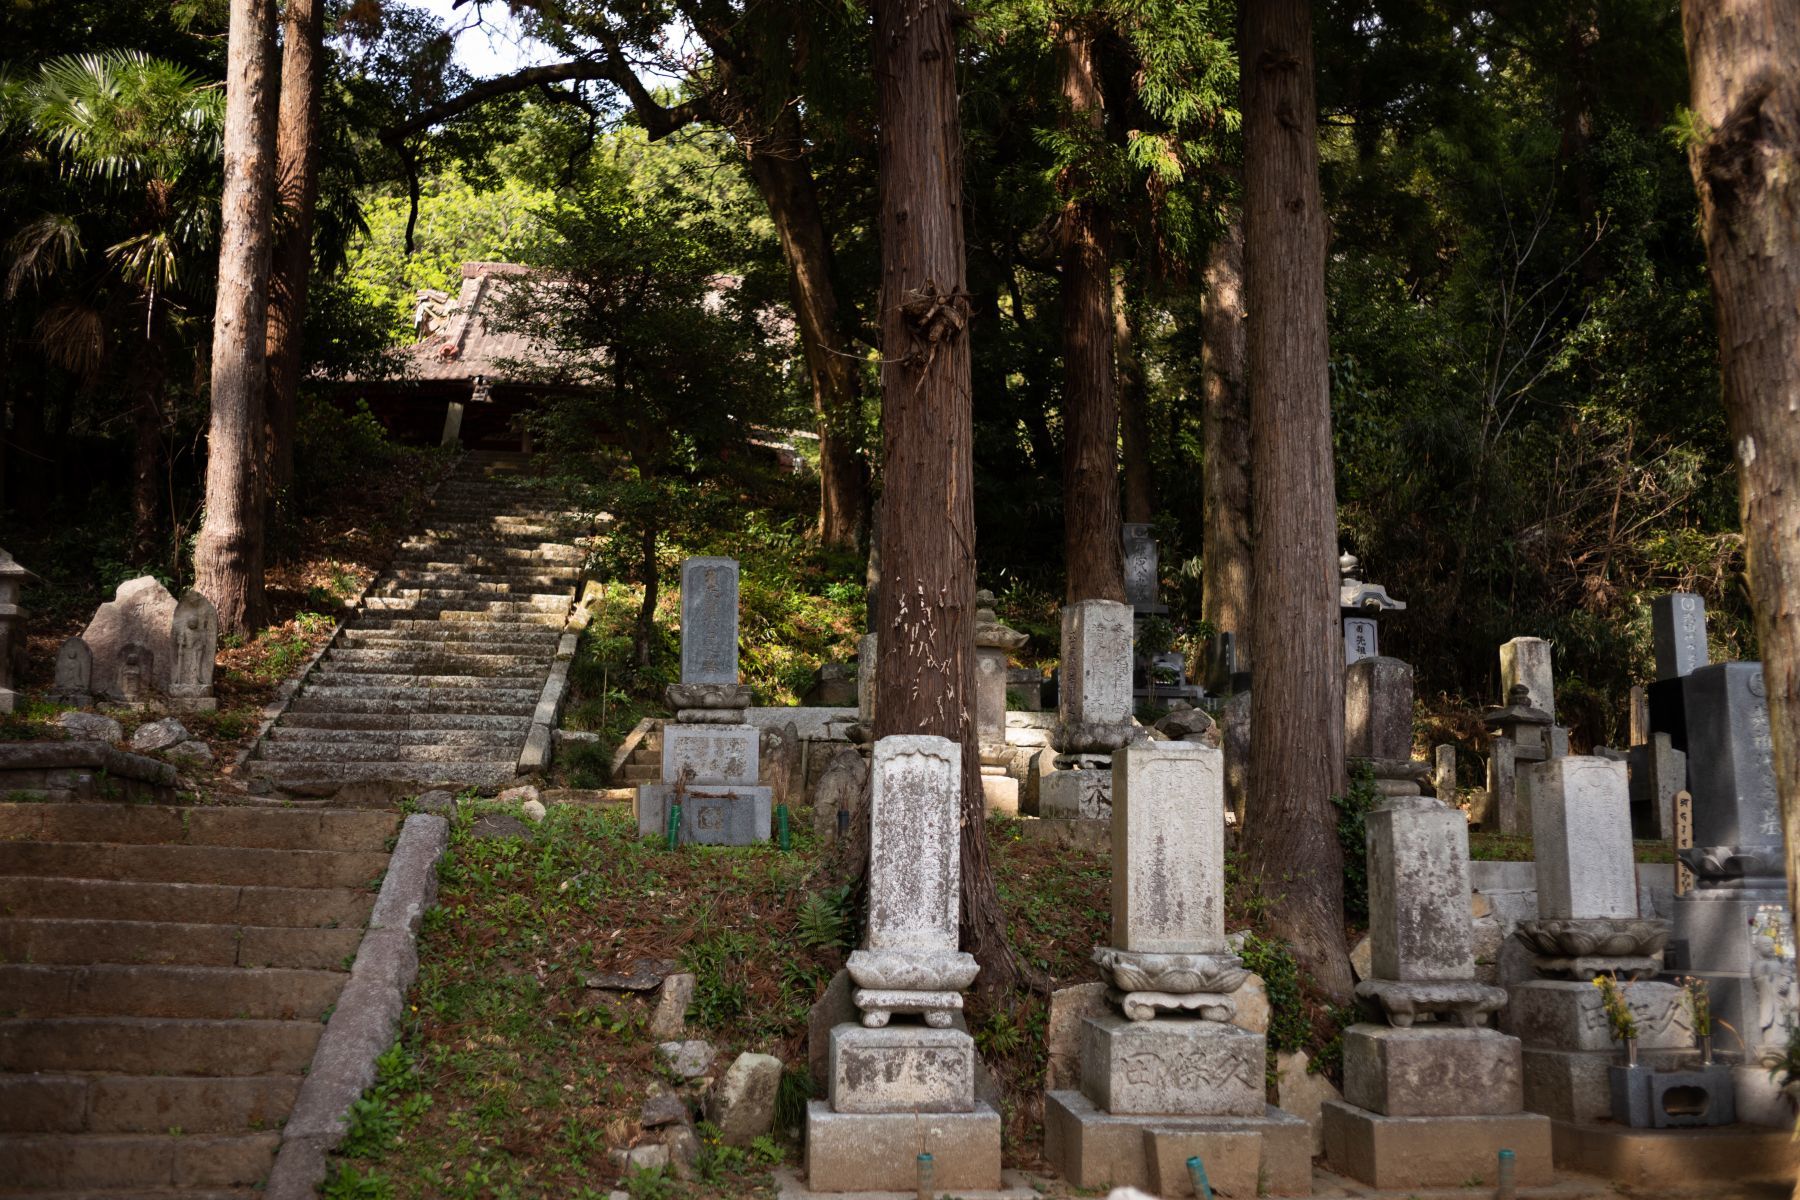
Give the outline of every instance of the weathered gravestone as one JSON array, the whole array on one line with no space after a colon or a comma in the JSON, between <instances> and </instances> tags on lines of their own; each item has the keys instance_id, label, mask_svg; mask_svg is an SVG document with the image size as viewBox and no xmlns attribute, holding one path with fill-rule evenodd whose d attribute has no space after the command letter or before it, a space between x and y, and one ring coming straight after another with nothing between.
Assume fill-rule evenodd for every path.
<instances>
[{"instance_id":1,"label":"weathered gravestone","mask_svg":"<svg viewBox=\"0 0 1800 1200\"><path fill-rule=\"evenodd\" d=\"M1657 679L1673 679L1683 677L1710 662L1707 639L1705 605L1702 597L1689 593L1673 593L1654 598L1652 602L1652 635Z\"/></svg>"},{"instance_id":2,"label":"weathered gravestone","mask_svg":"<svg viewBox=\"0 0 1800 1200\"><path fill-rule=\"evenodd\" d=\"M1133 613L1129 605L1107 600L1088 600L1065 606L1062 616L1062 661L1056 741L1058 770L1044 776L1040 785L1039 815L1056 818L1103 818L1109 810L1111 782L1110 755L1132 738Z\"/></svg>"},{"instance_id":3,"label":"weathered gravestone","mask_svg":"<svg viewBox=\"0 0 1800 1200\"><path fill-rule=\"evenodd\" d=\"M1137 614L1156 615L1166 613L1169 609L1159 601L1158 548L1149 523L1127 523L1122 524L1123 576L1126 600Z\"/></svg>"},{"instance_id":4,"label":"weathered gravestone","mask_svg":"<svg viewBox=\"0 0 1800 1200\"><path fill-rule=\"evenodd\" d=\"M144 576L120 584L112 600L101 605L81 636L92 654L92 688L99 698L138 703L167 690L167 672L174 655L172 638L177 601L154 577ZM129 646L137 649L128 655Z\"/></svg>"},{"instance_id":5,"label":"weathered gravestone","mask_svg":"<svg viewBox=\"0 0 1800 1200\"><path fill-rule=\"evenodd\" d=\"M1535 637L1517 637L1503 644L1499 650L1502 693L1510 695L1515 684L1524 684L1527 690L1527 702L1555 718L1555 699L1551 643L1544 639Z\"/></svg>"},{"instance_id":6,"label":"weathered gravestone","mask_svg":"<svg viewBox=\"0 0 1800 1200\"><path fill-rule=\"evenodd\" d=\"M214 711L216 707L213 691L213 680L218 644L218 620L216 607L202 593L189 589L177 604L173 617L170 636L172 656L168 689L168 694L176 706L193 711Z\"/></svg>"}]
</instances>

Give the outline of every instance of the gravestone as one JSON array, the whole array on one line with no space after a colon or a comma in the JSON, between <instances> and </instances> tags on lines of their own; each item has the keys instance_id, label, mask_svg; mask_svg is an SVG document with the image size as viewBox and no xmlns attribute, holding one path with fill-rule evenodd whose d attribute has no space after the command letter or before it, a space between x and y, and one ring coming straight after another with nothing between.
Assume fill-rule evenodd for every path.
<instances>
[{"instance_id":1,"label":"gravestone","mask_svg":"<svg viewBox=\"0 0 1800 1200\"><path fill-rule=\"evenodd\" d=\"M1376 657L1380 654L1377 622L1373 618L1361 617L1345 617L1343 623L1346 665L1352 665L1361 660Z\"/></svg>"},{"instance_id":2,"label":"gravestone","mask_svg":"<svg viewBox=\"0 0 1800 1200\"><path fill-rule=\"evenodd\" d=\"M1310 1184L1311 1126L1265 1103L1265 1037L1231 1023L1249 972L1230 949L1224 933L1224 765L1221 750L1195 742L1134 742L1112 757L1112 943L1094 951L1109 989L1109 1009L1081 1019L1079 1089L1050 1089L1045 1098L1045 1155L1076 1187L1151 1186L1161 1176L1162 1141L1235 1137L1243 1143L1242 1177L1228 1185L1273 1194L1305 1192Z\"/></svg>"},{"instance_id":3,"label":"gravestone","mask_svg":"<svg viewBox=\"0 0 1800 1200\"><path fill-rule=\"evenodd\" d=\"M875 715L876 701L876 683L878 667L878 635L868 632L858 642L857 688L859 721L872 727Z\"/></svg>"},{"instance_id":4,"label":"gravestone","mask_svg":"<svg viewBox=\"0 0 1800 1200\"><path fill-rule=\"evenodd\" d=\"M1673 593L1652 599L1652 633L1657 680L1682 678L1709 662L1704 598L1692 593Z\"/></svg>"},{"instance_id":5,"label":"gravestone","mask_svg":"<svg viewBox=\"0 0 1800 1200\"><path fill-rule=\"evenodd\" d=\"M120 584L112 601L101 604L81 636L92 654L92 688L98 698L141 703L153 694L166 691L168 665L173 659L172 633L177 601L154 577L144 576ZM126 695L126 648L134 645L139 648L131 665L133 698Z\"/></svg>"},{"instance_id":6,"label":"gravestone","mask_svg":"<svg viewBox=\"0 0 1800 1200\"><path fill-rule=\"evenodd\" d=\"M722 557L691 557L683 562L681 572L681 682L685 684L736 684L738 680L738 613L739 569L736 560Z\"/></svg>"},{"instance_id":7,"label":"gravestone","mask_svg":"<svg viewBox=\"0 0 1800 1200\"><path fill-rule=\"evenodd\" d=\"M1144 523L1123 523L1122 528L1123 577L1126 600L1137 614L1152 615L1165 613L1169 610L1159 600L1158 547L1152 533L1152 526Z\"/></svg>"},{"instance_id":8,"label":"gravestone","mask_svg":"<svg viewBox=\"0 0 1800 1200\"><path fill-rule=\"evenodd\" d=\"M1345 710L1346 756L1353 759L1398 761L1410 759L1413 739L1413 671L1409 663L1393 658L1376 656L1355 661L1345 671Z\"/></svg>"},{"instance_id":9,"label":"gravestone","mask_svg":"<svg viewBox=\"0 0 1800 1200\"><path fill-rule=\"evenodd\" d=\"M1458 795L1457 780L1456 745L1443 742L1434 748L1433 784L1435 796L1441 803L1454 806Z\"/></svg>"},{"instance_id":10,"label":"gravestone","mask_svg":"<svg viewBox=\"0 0 1800 1200\"><path fill-rule=\"evenodd\" d=\"M1510 695L1515 684L1526 685L1528 704L1555 718L1555 704L1551 643L1544 639L1533 637L1516 637L1500 646L1501 694Z\"/></svg>"},{"instance_id":11,"label":"gravestone","mask_svg":"<svg viewBox=\"0 0 1800 1200\"><path fill-rule=\"evenodd\" d=\"M119 656L117 692L119 699L129 704L140 705L148 702L153 696L157 678L157 660L153 648L138 642L130 642L124 646Z\"/></svg>"},{"instance_id":12,"label":"gravestone","mask_svg":"<svg viewBox=\"0 0 1800 1200\"><path fill-rule=\"evenodd\" d=\"M1131 607L1111 600L1087 600L1064 607L1062 618L1062 664L1059 704L1058 749L1064 754L1090 753L1107 754L1123 745L1132 735L1132 665L1133 625Z\"/></svg>"},{"instance_id":13,"label":"gravestone","mask_svg":"<svg viewBox=\"0 0 1800 1200\"><path fill-rule=\"evenodd\" d=\"M193 711L213 711L217 707L213 692L213 680L218 644L218 618L216 608L206 596L190 588L177 604L172 620L170 637L172 656L168 694L177 707Z\"/></svg>"},{"instance_id":14,"label":"gravestone","mask_svg":"<svg viewBox=\"0 0 1800 1200\"><path fill-rule=\"evenodd\" d=\"M1669 734L1652 733L1647 744L1633 746L1627 756L1634 837L1646 840L1666 840L1673 830L1673 797L1687 788L1687 756L1674 748Z\"/></svg>"},{"instance_id":15,"label":"gravestone","mask_svg":"<svg viewBox=\"0 0 1800 1200\"><path fill-rule=\"evenodd\" d=\"M914 1189L920 1151L932 1154L934 1187L952 1190L992 1190L1000 1185L1000 1114L974 1092L977 1067L973 1037L956 1023L965 989L979 972L974 958L958 949L962 748L945 738L910 735L882 738L872 747L867 926L864 945L846 963L861 1021L836 1024L830 1032L827 1098L808 1102L806 1124L808 1187L823 1192Z\"/></svg>"},{"instance_id":16,"label":"gravestone","mask_svg":"<svg viewBox=\"0 0 1800 1200\"><path fill-rule=\"evenodd\" d=\"M92 700L92 655L85 642L79 636L66 639L58 651L52 695L54 700L84 706Z\"/></svg>"},{"instance_id":17,"label":"gravestone","mask_svg":"<svg viewBox=\"0 0 1800 1200\"><path fill-rule=\"evenodd\" d=\"M1688 789L1694 796L1695 845L1702 853L1717 847L1720 859L1735 858L1723 873L1757 880L1759 886L1781 887L1783 874L1780 809L1773 770L1771 730L1764 672L1761 663L1730 662L1698 667L1685 677L1683 690L1688 729Z\"/></svg>"},{"instance_id":18,"label":"gravestone","mask_svg":"<svg viewBox=\"0 0 1800 1200\"><path fill-rule=\"evenodd\" d=\"M1533 839L1538 887L1539 918L1637 918L1637 897L1625 763L1591 756L1573 756L1533 765Z\"/></svg>"}]
</instances>

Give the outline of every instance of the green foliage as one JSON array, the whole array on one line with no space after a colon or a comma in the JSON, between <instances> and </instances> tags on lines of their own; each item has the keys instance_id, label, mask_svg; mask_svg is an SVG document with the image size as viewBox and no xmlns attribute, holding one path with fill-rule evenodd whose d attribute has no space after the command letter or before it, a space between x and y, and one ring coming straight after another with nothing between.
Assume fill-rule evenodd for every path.
<instances>
[{"instance_id":1,"label":"green foliage","mask_svg":"<svg viewBox=\"0 0 1800 1200\"><path fill-rule=\"evenodd\" d=\"M1373 769L1362 763L1352 773L1347 795L1332 797L1338 812L1337 832L1344 859L1344 906L1346 919L1359 925L1368 920L1368 892L1366 816L1380 801L1381 795L1376 786Z\"/></svg>"},{"instance_id":2,"label":"green foliage","mask_svg":"<svg viewBox=\"0 0 1800 1200\"><path fill-rule=\"evenodd\" d=\"M1249 932L1238 953L1247 968L1262 978L1266 989L1270 1013L1270 1021L1267 1036L1269 1052L1298 1050L1306 1047L1312 1036L1312 1029L1301 988L1299 969L1295 959L1283 943Z\"/></svg>"},{"instance_id":3,"label":"green foliage","mask_svg":"<svg viewBox=\"0 0 1800 1200\"><path fill-rule=\"evenodd\" d=\"M376 1082L352 1103L349 1125L339 1152L347 1156L379 1157L396 1141L408 1122L418 1116L430 1103L430 1095L418 1090L419 1076L416 1064L403 1046L398 1042L378 1057Z\"/></svg>"},{"instance_id":4,"label":"green foliage","mask_svg":"<svg viewBox=\"0 0 1800 1200\"><path fill-rule=\"evenodd\" d=\"M802 899L797 914L794 936L801 945L816 949L842 946L851 935L849 912L850 888L846 885L829 891L810 893Z\"/></svg>"}]
</instances>

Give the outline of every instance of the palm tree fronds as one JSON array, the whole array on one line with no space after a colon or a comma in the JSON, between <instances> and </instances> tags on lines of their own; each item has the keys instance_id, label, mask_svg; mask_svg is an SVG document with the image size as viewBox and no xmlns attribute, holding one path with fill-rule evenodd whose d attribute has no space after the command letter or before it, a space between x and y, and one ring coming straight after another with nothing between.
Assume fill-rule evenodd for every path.
<instances>
[{"instance_id":1,"label":"palm tree fronds","mask_svg":"<svg viewBox=\"0 0 1800 1200\"><path fill-rule=\"evenodd\" d=\"M61 302L50 307L38 320L35 330L46 358L55 365L86 378L94 377L104 360L106 323L104 315L97 309L72 302Z\"/></svg>"},{"instance_id":2,"label":"palm tree fronds","mask_svg":"<svg viewBox=\"0 0 1800 1200\"><path fill-rule=\"evenodd\" d=\"M9 263L7 268L4 291L7 300L14 300L24 285L37 286L41 280L74 263L84 253L79 226L74 217L67 214L47 213L21 227L8 242Z\"/></svg>"}]
</instances>

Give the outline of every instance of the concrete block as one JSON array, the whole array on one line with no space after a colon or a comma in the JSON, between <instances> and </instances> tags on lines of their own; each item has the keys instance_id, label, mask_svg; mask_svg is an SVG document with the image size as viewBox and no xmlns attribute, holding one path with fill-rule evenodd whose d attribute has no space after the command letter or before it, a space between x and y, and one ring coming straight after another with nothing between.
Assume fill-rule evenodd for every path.
<instances>
[{"instance_id":1,"label":"concrete block","mask_svg":"<svg viewBox=\"0 0 1800 1200\"><path fill-rule=\"evenodd\" d=\"M1150 1022L1133 1022L1113 1013L1084 1019L1082 1027L1082 1092L1100 1108L1115 1114L1159 1114L1209 1116L1257 1116L1265 1109L1265 1037L1227 1025L1202 1020L1165 1017Z\"/></svg>"},{"instance_id":2,"label":"concrete block","mask_svg":"<svg viewBox=\"0 0 1800 1200\"><path fill-rule=\"evenodd\" d=\"M682 812L679 839L682 843L710 845L749 845L770 840L772 815L772 788L761 786L689 785L681 797ZM668 783L642 785L637 792L638 824L640 837L666 833L669 804L674 800L676 789Z\"/></svg>"},{"instance_id":3,"label":"concrete block","mask_svg":"<svg viewBox=\"0 0 1800 1200\"><path fill-rule=\"evenodd\" d=\"M1257 1176L1241 1195L1310 1195L1312 1170L1311 1135L1307 1122L1266 1104L1255 1117L1181 1117L1115 1114L1100 1110L1087 1097L1076 1091L1052 1090L1045 1095L1045 1158L1073 1185L1082 1189L1157 1188L1161 1196L1192 1195L1185 1180L1185 1158L1195 1152L1206 1154L1207 1138L1248 1134L1259 1139ZM1208 1162L1209 1175L1216 1190L1223 1191L1224 1186ZM1173 1162L1178 1170L1162 1165Z\"/></svg>"},{"instance_id":4,"label":"concrete block","mask_svg":"<svg viewBox=\"0 0 1800 1200\"><path fill-rule=\"evenodd\" d=\"M1493 1186L1497 1179L1497 1151L1510 1148L1515 1154L1515 1183L1521 1187L1540 1186L1553 1182L1552 1124L1548 1118L1532 1113L1474 1116L1388 1116L1369 1112L1340 1101L1328 1101L1323 1105L1326 1157L1332 1170L1381 1190L1439 1187Z\"/></svg>"},{"instance_id":5,"label":"concrete block","mask_svg":"<svg viewBox=\"0 0 1800 1200\"><path fill-rule=\"evenodd\" d=\"M1490 1115L1518 1113L1523 1105L1520 1041L1494 1030L1422 1026L1402 1029L1381 1025L1353 1024L1344 1034L1344 1101L1360 1108L1389 1116Z\"/></svg>"},{"instance_id":6,"label":"concrete block","mask_svg":"<svg viewBox=\"0 0 1800 1200\"><path fill-rule=\"evenodd\" d=\"M999 1189L1001 1178L1001 1121L998 1112L983 1102L966 1113L834 1113L825 1101L814 1100L808 1103L806 1129L807 1185L819 1192L916 1191L918 1153L927 1152L933 1155L935 1188L940 1191Z\"/></svg>"},{"instance_id":7,"label":"concrete block","mask_svg":"<svg viewBox=\"0 0 1800 1200\"><path fill-rule=\"evenodd\" d=\"M966 1031L912 1025L869 1028L853 1023L836 1026L831 1033L829 1100L834 1113L970 1112L974 1110L975 1051L972 1037Z\"/></svg>"},{"instance_id":8,"label":"concrete block","mask_svg":"<svg viewBox=\"0 0 1800 1200\"><path fill-rule=\"evenodd\" d=\"M1120 749L1113 761L1112 945L1122 950L1152 953L1224 953L1224 848L1223 755L1219 749L1194 742L1142 742Z\"/></svg>"}]
</instances>

